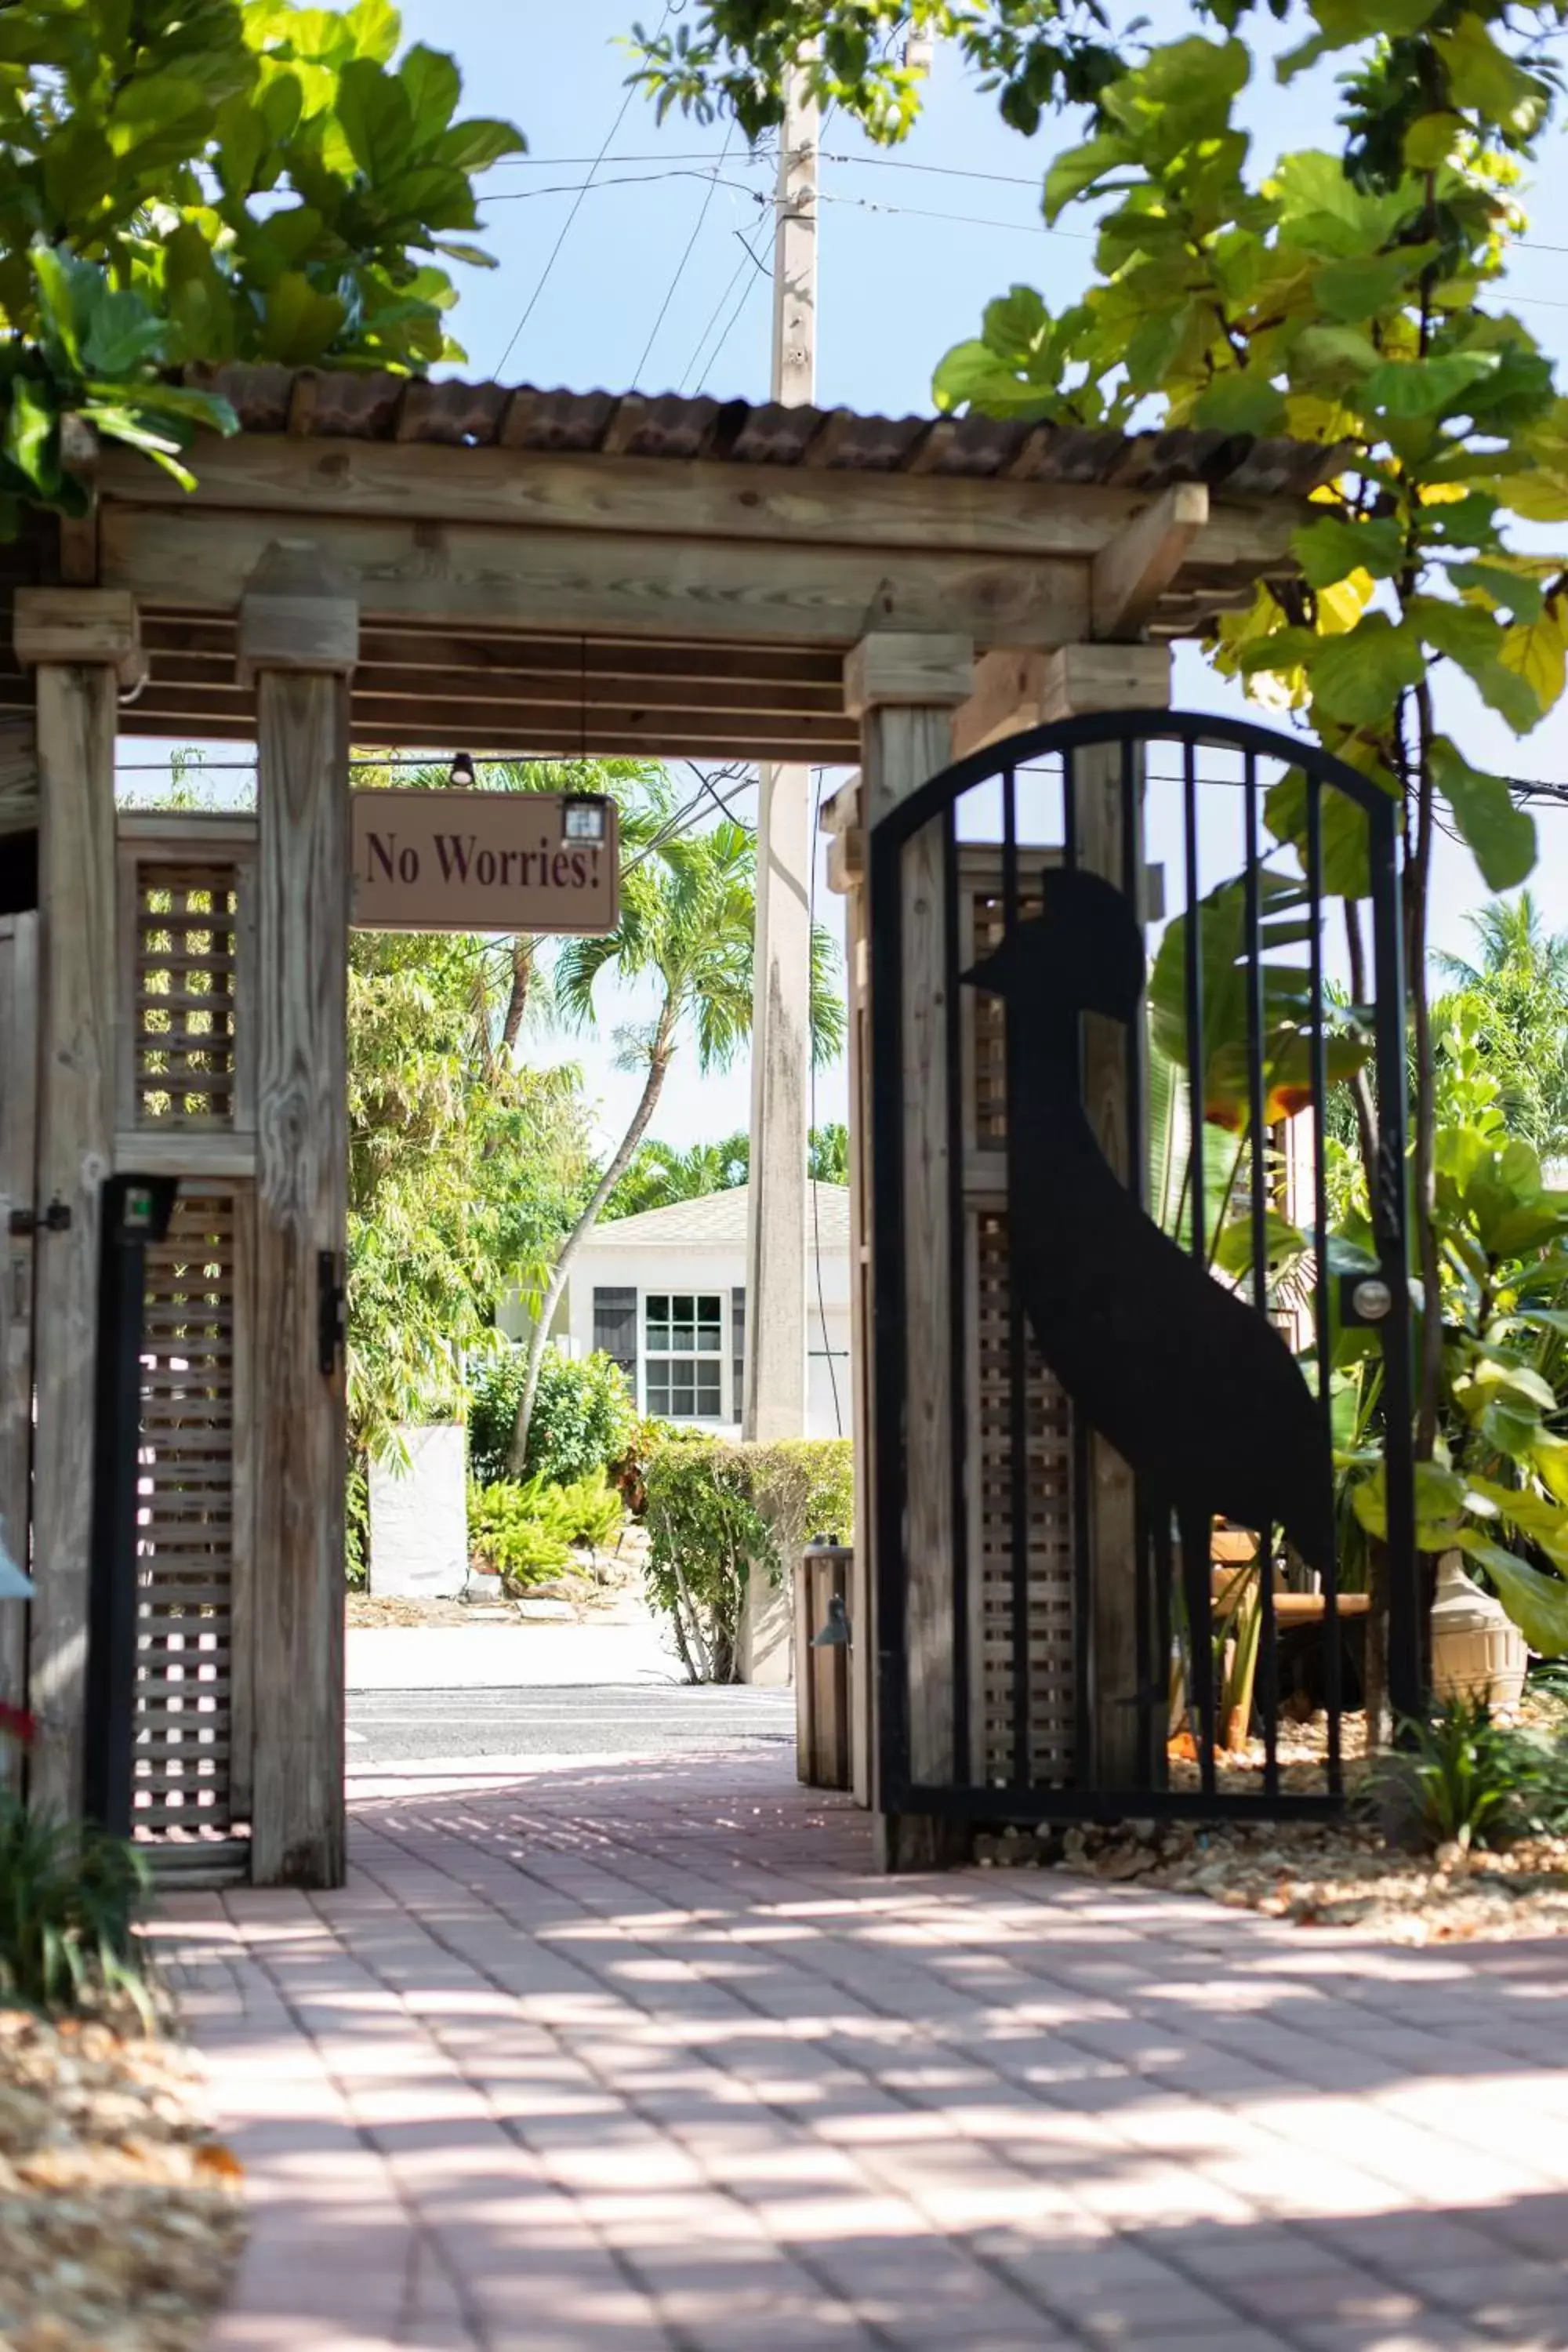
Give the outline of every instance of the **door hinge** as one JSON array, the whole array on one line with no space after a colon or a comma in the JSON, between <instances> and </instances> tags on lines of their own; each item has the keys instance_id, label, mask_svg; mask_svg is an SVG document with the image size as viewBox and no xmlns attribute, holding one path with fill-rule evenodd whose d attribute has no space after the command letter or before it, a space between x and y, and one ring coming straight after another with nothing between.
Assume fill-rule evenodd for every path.
<instances>
[{"instance_id":1,"label":"door hinge","mask_svg":"<svg viewBox=\"0 0 1568 2352\"><path fill-rule=\"evenodd\" d=\"M71 1223L71 1212L68 1205L57 1197L41 1214L30 1207L13 1208L9 1213L6 1228L12 1236L24 1237L34 1235L40 1230L58 1232L68 1230Z\"/></svg>"},{"instance_id":2,"label":"door hinge","mask_svg":"<svg viewBox=\"0 0 1568 2352\"><path fill-rule=\"evenodd\" d=\"M345 1288L340 1277L338 1255L329 1249L318 1252L318 1368L324 1377L331 1377L337 1370L340 1353L345 1341Z\"/></svg>"}]
</instances>

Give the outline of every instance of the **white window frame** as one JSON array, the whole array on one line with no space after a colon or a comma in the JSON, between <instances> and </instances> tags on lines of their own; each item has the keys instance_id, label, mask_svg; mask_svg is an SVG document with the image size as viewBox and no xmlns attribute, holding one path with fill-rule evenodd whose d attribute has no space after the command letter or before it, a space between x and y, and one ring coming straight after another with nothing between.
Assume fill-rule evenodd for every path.
<instances>
[{"instance_id":1,"label":"white window frame","mask_svg":"<svg viewBox=\"0 0 1568 2352\"><path fill-rule=\"evenodd\" d=\"M723 1427L727 1423L731 1374L731 1303L722 1285L671 1284L639 1289L638 1377L644 1414L689 1426ZM680 1351L650 1345L649 1303L656 1298L670 1302L688 1298L693 1302L693 1330L700 1328L695 1302L707 1298L716 1299L719 1307L719 1344L716 1349ZM713 1412L678 1412L670 1403L657 1407L649 1399L649 1367L655 1359L664 1365L712 1363L718 1370L718 1405ZM667 1328L673 1328L674 1317L667 1317Z\"/></svg>"}]
</instances>

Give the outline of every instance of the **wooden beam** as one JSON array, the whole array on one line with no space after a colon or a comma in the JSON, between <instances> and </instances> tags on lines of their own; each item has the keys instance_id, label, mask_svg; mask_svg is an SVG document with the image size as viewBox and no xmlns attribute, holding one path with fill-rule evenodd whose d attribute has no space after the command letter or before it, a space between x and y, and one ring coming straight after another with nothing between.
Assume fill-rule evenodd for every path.
<instances>
[{"instance_id":1,"label":"wooden beam","mask_svg":"<svg viewBox=\"0 0 1568 2352\"><path fill-rule=\"evenodd\" d=\"M105 448L98 475L106 504L177 509L232 509L270 516L270 529L320 537L326 521L379 518L452 529L472 523L581 532L771 542L789 550L811 546L1086 559L1100 553L1149 503L1148 493L1113 486L834 468L832 452L856 420L829 415L800 466L746 465L716 458L680 459L247 434L228 438L199 436L189 458L198 484L191 494L132 452ZM1216 501L1205 551L1205 562L1255 571L1290 562L1289 537L1309 510L1304 500L1256 499ZM944 436L925 445L940 455Z\"/></svg>"},{"instance_id":2,"label":"wooden beam","mask_svg":"<svg viewBox=\"0 0 1568 2352\"><path fill-rule=\"evenodd\" d=\"M953 736L954 757L959 759L1040 722L1045 655L1026 648L997 648L981 656L975 666L973 692L955 712Z\"/></svg>"},{"instance_id":3,"label":"wooden beam","mask_svg":"<svg viewBox=\"0 0 1568 2352\"><path fill-rule=\"evenodd\" d=\"M1171 699L1173 656L1169 646L1074 645L1046 656L1040 667L1039 723L1052 723L1060 719L1122 709L1167 709Z\"/></svg>"},{"instance_id":4,"label":"wooden beam","mask_svg":"<svg viewBox=\"0 0 1568 2352\"><path fill-rule=\"evenodd\" d=\"M842 656L836 649L741 643L668 642L519 632L493 623L488 626L471 625L460 632L435 626L368 626L361 629L359 672L390 670L401 677L461 678L464 691L490 674L531 677L618 684L666 683L672 690L684 686L706 698L732 687L773 696L773 709L790 710L797 693L831 693L841 705ZM237 656L235 624L229 614L174 614L153 610L142 614L142 635L155 677L171 675L170 663L188 659L233 678Z\"/></svg>"},{"instance_id":5,"label":"wooden beam","mask_svg":"<svg viewBox=\"0 0 1568 2352\"><path fill-rule=\"evenodd\" d=\"M506 619L512 626L633 636L769 640L779 645L850 646L871 620L891 631L964 631L992 640L1054 646L1088 635L1088 572L1084 562L934 551L900 553L894 563L886 550L841 549L829 563L814 545L753 547L717 539L661 539L603 532L410 524L394 520L322 519L319 538L364 614L379 620L424 621L454 626ZM276 531L273 517L192 506L183 510L107 506L100 529L102 577L151 601L192 612L231 609Z\"/></svg>"},{"instance_id":6,"label":"wooden beam","mask_svg":"<svg viewBox=\"0 0 1568 2352\"><path fill-rule=\"evenodd\" d=\"M241 614L239 656L257 675L258 802L257 990L258 1089L255 1251L253 1685L253 1877L260 1884L328 1887L344 1876L343 1492L346 1449L342 1349L322 1360L322 1284L342 1283L346 1241L346 1016L349 691L345 657L357 635L357 614L300 552L265 567ZM321 667L310 668L306 614L314 620Z\"/></svg>"},{"instance_id":7,"label":"wooden beam","mask_svg":"<svg viewBox=\"0 0 1568 2352\"><path fill-rule=\"evenodd\" d=\"M889 629L865 635L845 660L845 708L851 717L863 719L869 712L886 708L944 709L964 701L971 691L973 668L973 639L958 633L916 633ZM872 823L878 814L877 791L867 775L868 797Z\"/></svg>"},{"instance_id":8,"label":"wooden beam","mask_svg":"<svg viewBox=\"0 0 1568 2352\"><path fill-rule=\"evenodd\" d=\"M122 589L65 588L19 588L15 600L14 645L18 660L26 667L46 665L106 665L112 668L118 685L130 688L146 674L134 598Z\"/></svg>"},{"instance_id":9,"label":"wooden beam","mask_svg":"<svg viewBox=\"0 0 1568 2352\"><path fill-rule=\"evenodd\" d=\"M1141 632L1164 592L1174 583L1194 541L1209 522L1210 501L1207 488L1201 484L1179 484L1160 494L1094 557L1092 567L1091 628L1086 634L1099 639L1134 637Z\"/></svg>"},{"instance_id":10,"label":"wooden beam","mask_svg":"<svg viewBox=\"0 0 1568 2352\"><path fill-rule=\"evenodd\" d=\"M81 1801L92 1483L101 1182L112 1165L117 1010L114 752L118 686L138 642L130 600L89 590L30 591L16 595L16 650L35 664L40 803L40 997L37 1206L66 1219L40 1233L37 1244L33 1523L37 1593L31 1611L30 1703L40 1727L30 1761L30 1797L38 1806L75 1815Z\"/></svg>"},{"instance_id":11,"label":"wooden beam","mask_svg":"<svg viewBox=\"0 0 1568 2352\"><path fill-rule=\"evenodd\" d=\"M577 724L487 723L481 731L466 730L461 740L475 757L679 757L787 761L803 757L848 765L858 753L858 740L847 735L800 737L781 721L777 728L746 731L721 724L705 731L693 720L636 732L590 724L585 733ZM195 719L188 710L153 705L146 711L127 712L123 735L165 741L173 734L198 730L210 742L248 747L256 740L256 724L247 714L207 711ZM399 720L377 728L375 747L391 751L429 751L431 730L405 708ZM353 731L357 743L372 740L370 728L356 721Z\"/></svg>"},{"instance_id":12,"label":"wooden beam","mask_svg":"<svg viewBox=\"0 0 1568 2352\"><path fill-rule=\"evenodd\" d=\"M489 668L470 673L361 663L355 674L355 714L363 704L428 710L439 733L442 723L433 714L452 711L592 714L619 711L639 719L658 711L683 712L709 719L733 716L773 720L826 718L852 736L853 725L845 719L840 680L804 685L709 682L700 677L605 678L567 670ZM149 691L163 701L216 694L231 703L246 698L246 689L236 683L233 656L204 653L155 655Z\"/></svg>"},{"instance_id":13,"label":"wooden beam","mask_svg":"<svg viewBox=\"0 0 1568 2352\"><path fill-rule=\"evenodd\" d=\"M260 673L348 676L354 667L359 653L359 613L343 583L330 572L314 542L274 541L267 547L246 584L237 651L237 674L240 685L248 687Z\"/></svg>"}]
</instances>

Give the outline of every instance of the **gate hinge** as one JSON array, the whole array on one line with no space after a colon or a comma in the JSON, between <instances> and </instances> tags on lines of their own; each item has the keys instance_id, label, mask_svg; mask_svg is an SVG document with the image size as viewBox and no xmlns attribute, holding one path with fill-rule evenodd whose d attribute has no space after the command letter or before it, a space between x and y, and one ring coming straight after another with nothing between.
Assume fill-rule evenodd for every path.
<instances>
[{"instance_id":1,"label":"gate hinge","mask_svg":"<svg viewBox=\"0 0 1568 2352\"><path fill-rule=\"evenodd\" d=\"M9 1235L22 1237L36 1234L40 1229L55 1232L68 1231L71 1223L70 1207L57 1197L41 1214L29 1207L13 1208L8 1214L7 1228Z\"/></svg>"},{"instance_id":2,"label":"gate hinge","mask_svg":"<svg viewBox=\"0 0 1568 2352\"><path fill-rule=\"evenodd\" d=\"M345 1318L346 1291L339 1276L338 1255L329 1249L318 1252L318 1367L323 1377L331 1377L337 1369L339 1355L346 1339Z\"/></svg>"}]
</instances>

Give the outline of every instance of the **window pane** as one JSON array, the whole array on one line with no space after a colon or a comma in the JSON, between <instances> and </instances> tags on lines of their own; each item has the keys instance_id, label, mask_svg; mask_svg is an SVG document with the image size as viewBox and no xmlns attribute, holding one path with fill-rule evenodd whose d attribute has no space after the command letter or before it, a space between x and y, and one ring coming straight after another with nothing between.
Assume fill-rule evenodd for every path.
<instances>
[{"instance_id":1,"label":"window pane","mask_svg":"<svg viewBox=\"0 0 1568 2352\"><path fill-rule=\"evenodd\" d=\"M671 1410L677 1417L695 1417L696 1409L693 1368L689 1363L676 1360L669 1366Z\"/></svg>"},{"instance_id":2,"label":"window pane","mask_svg":"<svg viewBox=\"0 0 1568 2352\"><path fill-rule=\"evenodd\" d=\"M651 1416L668 1417L669 1412L669 1397L667 1364L662 1360L657 1363L650 1360L647 1366L646 1394L647 1410Z\"/></svg>"},{"instance_id":3,"label":"window pane","mask_svg":"<svg viewBox=\"0 0 1568 2352\"><path fill-rule=\"evenodd\" d=\"M698 1408L700 1418L719 1418L721 1411L721 1375L718 1364L704 1362L698 1367Z\"/></svg>"},{"instance_id":4,"label":"window pane","mask_svg":"<svg viewBox=\"0 0 1568 2352\"><path fill-rule=\"evenodd\" d=\"M649 1352L663 1352L668 1348L668 1295L649 1295L646 1302L645 1315L646 1331L646 1347Z\"/></svg>"},{"instance_id":5,"label":"window pane","mask_svg":"<svg viewBox=\"0 0 1568 2352\"><path fill-rule=\"evenodd\" d=\"M700 1353L720 1354L722 1344L722 1312L721 1299L712 1296L703 1296L698 1299L698 1349Z\"/></svg>"}]
</instances>

